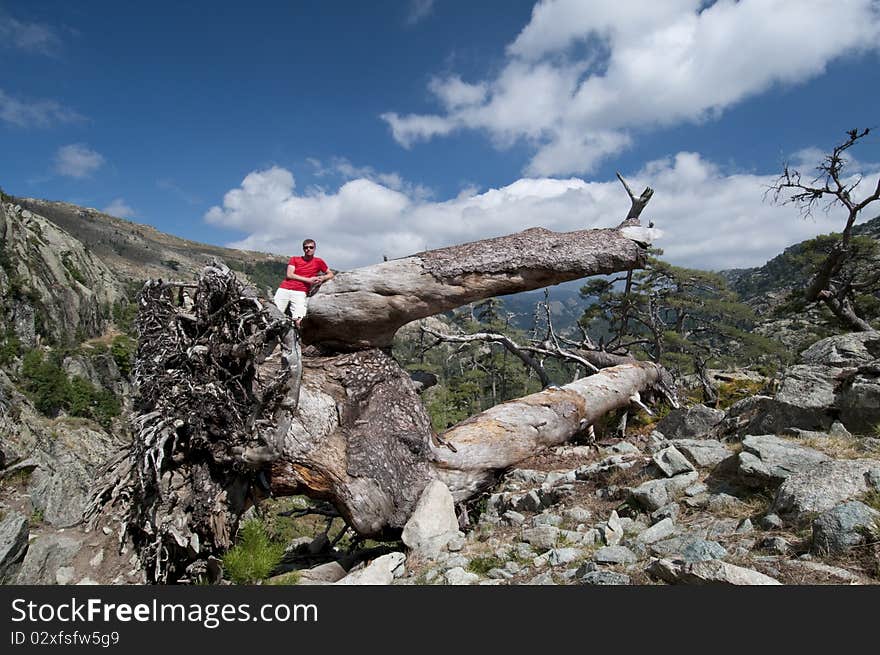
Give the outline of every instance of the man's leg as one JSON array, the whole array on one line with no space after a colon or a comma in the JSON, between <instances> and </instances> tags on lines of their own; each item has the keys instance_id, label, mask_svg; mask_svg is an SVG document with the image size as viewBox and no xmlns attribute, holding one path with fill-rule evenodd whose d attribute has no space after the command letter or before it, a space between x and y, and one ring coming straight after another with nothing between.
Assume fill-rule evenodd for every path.
<instances>
[{"instance_id":1,"label":"man's leg","mask_svg":"<svg viewBox=\"0 0 880 655\"><path fill-rule=\"evenodd\" d=\"M289 291L289 300L291 312L291 315L297 328L301 327L301 320L305 317L307 310L307 304L308 300L305 292L295 291Z\"/></svg>"},{"instance_id":2,"label":"man's leg","mask_svg":"<svg viewBox=\"0 0 880 655\"><path fill-rule=\"evenodd\" d=\"M286 289L278 288L275 293L273 301L276 306L282 314L285 313L289 303L289 294Z\"/></svg>"}]
</instances>

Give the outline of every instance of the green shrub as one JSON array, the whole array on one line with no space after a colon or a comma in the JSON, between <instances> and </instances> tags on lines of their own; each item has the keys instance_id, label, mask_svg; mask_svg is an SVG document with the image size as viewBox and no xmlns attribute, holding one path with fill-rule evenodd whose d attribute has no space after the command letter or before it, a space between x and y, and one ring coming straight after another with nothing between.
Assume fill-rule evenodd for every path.
<instances>
[{"instance_id":1,"label":"green shrub","mask_svg":"<svg viewBox=\"0 0 880 655\"><path fill-rule=\"evenodd\" d=\"M70 379L60 365L60 355L56 353L46 359L41 351L36 349L26 353L23 358L21 373L21 383L24 390L33 403L36 409L46 416L55 417L62 409L72 416L89 418L99 423L105 428L109 428L113 418L121 414L121 405L118 397L110 391L96 387L86 380L76 376Z\"/></svg>"},{"instance_id":2,"label":"green shrub","mask_svg":"<svg viewBox=\"0 0 880 655\"><path fill-rule=\"evenodd\" d=\"M136 341L127 335L117 335L112 341L110 348L110 352L120 372L124 375L128 376L133 367L137 345Z\"/></svg>"},{"instance_id":3,"label":"green shrub","mask_svg":"<svg viewBox=\"0 0 880 655\"><path fill-rule=\"evenodd\" d=\"M271 541L263 524L257 520L252 520L245 523L240 529L237 544L229 550L223 559L223 563L226 576L237 584L249 584L260 581L268 577L281 561L285 548L283 544Z\"/></svg>"},{"instance_id":4,"label":"green shrub","mask_svg":"<svg viewBox=\"0 0 880 655\"><path fill-rule=\"evenodd\" d=\"M476 556L468 564L468 570L479 575L486 575L492 568L499 568L503 566L505 562L500 558L496 556Z\"/></svg>"}]
</instances>

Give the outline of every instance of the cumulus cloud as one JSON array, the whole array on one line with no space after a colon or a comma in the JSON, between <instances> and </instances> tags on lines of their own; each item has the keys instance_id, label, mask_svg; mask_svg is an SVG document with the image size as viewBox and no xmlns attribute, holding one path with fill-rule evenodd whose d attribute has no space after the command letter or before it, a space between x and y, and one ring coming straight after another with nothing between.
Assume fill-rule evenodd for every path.
<instances>
[{"instance_id":1,"label":"cumulus cloud","mask_svg":"<svg viewBox=\"0 0 880 655\"><path fill-rule=\"evenodd\" d=\"M11 96L0 89L0 121L20 127L48 127L57 123L70 123L83 121L84 117L52 100L39 100L29 101Z\"/></svg>"},{"instance_id":2,"label":"cumulus cloud","mask_svg":"<svg viewBox=\"0 0 880 655\"><path fill-rule=\"evenodd\" d=\"M430 81L429 87L444 111L436 114L383 113L395 139L405 147L461 129L485 130L500 147L522 138L534 146L535 154L525 171L532 176L589 172L598 161L630 145L632 130L714 119L730 106L776 85L801 83L822 73L830 61L849 53L877 48L880 41L880 8L875 0L815 0L806 12L799 0L719 0L707 6L706 0L640 0L620 1L544 0L534 7L531 19L506 50L507 62L495 78L468 83L456 75Z\"/></svg>"},{"instance_id":3,"label":"cumulus cloud","mask_svg":"<svg viewBox=\"0 0 880 655\"><path fill-rule=\"evenodd\" d=\"M364 177L347 181L333 191L311 189L298 193L292 172L275 167L250 173L239 186L225 194L222 206L213 206L204 218L211 224L242 230L247 236L229 246L285 254L298 253L303 238L316 238L319 253L333 269L345 270L434 248L497 236L536 226L565 231L618 225L629 209L629 200L617 179L589 182L579 178L524 178L500 188L481 191L469 189L446 201L425 200ZM664 249L666 259L676 264L713 270L760 265L792 243L841 228L844 217L836 213L816 213L809 221L802 218L796 206L778 206L764 200L764 193L777 174L728 173L695 152L680 152L675 156L651 162L627 178L637 194L648 184L657 190L642 219L653 220L664 236L656 245ZM861 188L874 188L880 169L875 165L867 174Z\"/></svg>"},{"instance_id":4,"label":"cumulus cloud","mask_svg":"<svg viewBox=\"0 0 880 655\"><path fill-rule=\"evenodd\" d=\"M127 218L131 218L137 215L135 211L124 199L120 197L112 200L110 204L105 207L102 211L103 213L118 217Z\"/></svg>"},{"instance_id":5,"label":"cumulus cloud","mask_svg":"<svg viewBox=\"0 0 880 655\"><path fill-rule=\"evenodd\" d=\"M88 177L103 165L105 160L102 155L83 144L69 144L59 148L55 156L55 171L62 175L77 178L84 178Z\"/></svg>"}]
</instances>

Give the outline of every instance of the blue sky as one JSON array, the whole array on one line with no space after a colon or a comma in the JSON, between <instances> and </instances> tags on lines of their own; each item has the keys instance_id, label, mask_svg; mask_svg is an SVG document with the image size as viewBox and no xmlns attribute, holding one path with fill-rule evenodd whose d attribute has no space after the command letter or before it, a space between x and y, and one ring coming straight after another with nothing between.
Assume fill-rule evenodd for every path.
<instances>
[{"instance_id":1,"label":"blue sky","mask_svg":"<svg viewBox=\"0 0 880 655\"><path fill-rule=\"evenodd\" d=\"M495 236L537 225L560 231L614 225L625 215L629 202L614 175L619 169L637 191L650 184L656 193L645 215L665 234L657 243L674 263L713 269L759 265L791 243L841 226L840 214L819 212L805 221L794 208L765 203L762 193L786 160L808 170L852 127L880 127L880 4L878 0L606 1L480 2L413 0L374 2L139 3L0 0L0 186L9 193L92 206L189 239L285 254L298 253L301 239L312 236L332 268L346 269L449 244ZM872 133L856 151L850 169L865 176L860 188L874 189L880 169L880 140Z\"/></svg>"}]
</instances>

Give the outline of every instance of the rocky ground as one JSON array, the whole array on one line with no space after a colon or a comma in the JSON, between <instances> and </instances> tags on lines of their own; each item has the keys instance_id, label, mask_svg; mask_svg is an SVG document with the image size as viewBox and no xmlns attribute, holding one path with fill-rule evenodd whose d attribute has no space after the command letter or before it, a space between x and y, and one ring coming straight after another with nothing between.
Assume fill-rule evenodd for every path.
<instances>
[{"instance_id":1,"label":"rocky ground","mask_svg":"<svg viewBox=\"0 0 880 655\"><path fill-rule=\"evenodd\" d=\"M332 547L318 520L313 537L300 537L289 549L287 570L309 565L275 582L296 581L302 584L787 584L880 584L880 377L880 334L839 335L819 342L803 353L800 363L787 369L774 396L748 396L724 412L699 405L673 412L655 424L632 432L624 439L565 446L537 454L505 474L497 488L468 507L469 524L463 526L448 491L439 481L428 486L404 532L402 542L359 554ZM4 435L0 473L0 577L5 584L140 584L145 580L132 551L121 550L112 525L88 531L77 519L100 467L121 446L91 423L38 417L0 375L0 426Z\"/></svg>"}]
</instances>

